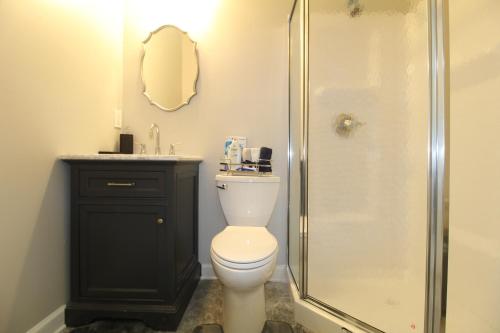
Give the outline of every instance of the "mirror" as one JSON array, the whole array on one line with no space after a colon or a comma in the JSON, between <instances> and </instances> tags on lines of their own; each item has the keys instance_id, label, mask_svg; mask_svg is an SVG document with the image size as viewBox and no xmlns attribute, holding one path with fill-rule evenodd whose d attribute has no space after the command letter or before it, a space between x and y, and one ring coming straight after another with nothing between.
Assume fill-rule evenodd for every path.
<instances>
[{"instance_id":1,"label":"mirror","mask_svg":"<svg viewBox=\"0 0 500 333\"><path fill-rule=\"evenodd\" d=\"M142 59L141 72L143 84L143 92L150 102L152 104L166 111L174 111L189 103L191 99L196 93L196 86L198 75L198 60L197 56L196 43L190 39L187 33L172 25L165 25L152 32L143 43L144 51Z\"/></svg>"}]
</instances>

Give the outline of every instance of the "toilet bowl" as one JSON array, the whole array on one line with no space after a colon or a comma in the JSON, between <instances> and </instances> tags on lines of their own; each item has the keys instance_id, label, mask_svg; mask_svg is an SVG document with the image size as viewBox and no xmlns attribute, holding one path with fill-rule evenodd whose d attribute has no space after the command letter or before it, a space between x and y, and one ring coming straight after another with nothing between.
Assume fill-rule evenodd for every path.
<instances>
[{"instance_id":1,"label":"toilet bowl","mask_svg":"<svg viewBox=\"0 0 500 333\"><path fill-rule=\"evenodd\" d=\"M211 249L211 256L215 272L224 286L230 288L241 291L254 289L268 280L272 274L276 265L276 260L278 249L278 245L274 236L264 227L256 227L228 226L220 233L213 238Z\"/></svg>"},{"instance_id":2,"label":"toilet bowl","mask_svg":"<svg viewBox=\"0 0 500 333\"><path fill-rule=\"evenodd\" d=\"M240 176L217 176L216 180L219 191L219 197L228 225L225 229L214 237L211 244L211 259L215 274L223 284L224 302L224 333L260 333L266 320L265 309L264 283L271 277L276 266L276 261L278 250L278 244L276 239L266 228L275 205L279 186L279 177L271 176L256 177Z\"/></svg>"},{"instance_id":3,"label":"toilet bowl","mask_svg":"<svg viewBox=\"0 0 500 333\"><path fill-rule=\"evenodd\" d=\"M217 235L212 242L211 253L212 262L215 273L223 285L224 291L224 331L230 333L234 332L247 333L260 333L266 320L265 307L264 284L271 276L275 268L278 249L277 240L263 227L228 226L225 230Z\"/></svg>"}]
</instances>

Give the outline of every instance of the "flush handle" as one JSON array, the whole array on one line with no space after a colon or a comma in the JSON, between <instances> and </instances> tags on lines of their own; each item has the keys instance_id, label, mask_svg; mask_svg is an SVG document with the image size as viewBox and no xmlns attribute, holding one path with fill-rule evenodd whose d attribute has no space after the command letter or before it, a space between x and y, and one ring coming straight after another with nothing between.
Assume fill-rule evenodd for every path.
<instances>
[{"instance_id":1,"label":"flush handle","mask_svg":"<svg viewBox=\"0 0 500 333\"><path fill-rule=\"evenodd\" d=\"M227 189L227 184L223 184L221 185L216 185L216 187L220 189L225 190Z\"/></svg>"}]
</instances>

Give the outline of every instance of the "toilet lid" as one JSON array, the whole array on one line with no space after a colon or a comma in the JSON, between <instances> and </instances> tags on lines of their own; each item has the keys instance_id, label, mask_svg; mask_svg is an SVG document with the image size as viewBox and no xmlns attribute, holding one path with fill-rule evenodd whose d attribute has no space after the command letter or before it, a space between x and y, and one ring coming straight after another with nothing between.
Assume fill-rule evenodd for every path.
<instances>
[{"instance_id":1,"label":"toilet lid","mask_svg":"<svg viewBox=\"0 0 500 333\"><path fill-rule=\"evenodd\" d=\"M274 236L264 227L254 227L228 226L225 230L215 236L212 242L212 251L219 257L224 260L235 263L252 263L264 260L272 255L277 250L277 242Z\"/></svg>"}]
</instances>

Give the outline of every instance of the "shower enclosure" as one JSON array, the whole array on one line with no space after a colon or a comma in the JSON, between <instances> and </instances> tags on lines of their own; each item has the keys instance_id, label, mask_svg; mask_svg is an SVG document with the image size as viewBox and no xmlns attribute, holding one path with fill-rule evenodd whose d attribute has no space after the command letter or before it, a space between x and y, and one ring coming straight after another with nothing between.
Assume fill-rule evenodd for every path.
<instances>
[{"instance_id":1,"label":"shower enclosure","mask_svg":"<svg viewBox=\"0 0 500 333\"><path fill-rule=\"evenodd\" d=\"M289 22L289 107L289 268L302 299L353 325L370 332L404 333L417 332L437 333L444 323L442 297L446 287L445 265L446 259L445 245L447 226L444 214L445 190L445 125L442 4L439 0L296 0Z\"/></svg>"}]
</instances>

